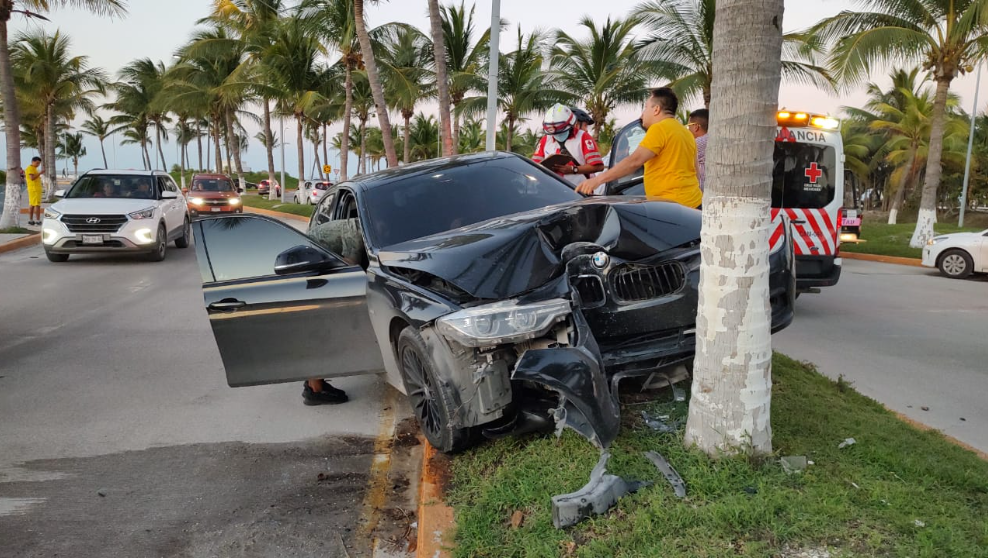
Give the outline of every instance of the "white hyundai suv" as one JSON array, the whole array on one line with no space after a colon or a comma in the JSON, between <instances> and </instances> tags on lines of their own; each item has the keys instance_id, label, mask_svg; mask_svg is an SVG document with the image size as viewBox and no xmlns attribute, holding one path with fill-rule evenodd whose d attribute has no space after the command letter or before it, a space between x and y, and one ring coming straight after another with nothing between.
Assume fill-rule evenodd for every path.
<instances>
[{"instance_id":1,"label":"white hyundai suv","mask_svg":"<svg viewBox=\"0 0 988 558\"><path fill-rule=\"evenodd\" d=\"M164 260L168 241L174 241L177 248L187 248L191 239L190 219L186 201L171 177L162 171L125 171L95 170L82 175L68 190L55 192L60 200L45 210L42 226L42 241L48 259L53 262L65 262L72 253L113 252L145 253L152 262Z\"/></svg>"}]
</instances>

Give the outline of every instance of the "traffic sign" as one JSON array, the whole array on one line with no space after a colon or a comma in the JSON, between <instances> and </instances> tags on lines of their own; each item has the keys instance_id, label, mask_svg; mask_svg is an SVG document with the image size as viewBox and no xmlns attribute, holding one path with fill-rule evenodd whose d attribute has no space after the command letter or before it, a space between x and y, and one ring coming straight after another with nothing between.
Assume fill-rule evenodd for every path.
<instances>
[{"instance_id":1,"label":"traffic sign","mask_svg":"<svg viewBox=\"0 0 988 558\"><path fill-rule=\"evenodd\" d=\"M328 174L332 172L332 168L331 165L327 165L329 164L323 166L323 172L326 174Z\"/></svg>"}]
</instances>

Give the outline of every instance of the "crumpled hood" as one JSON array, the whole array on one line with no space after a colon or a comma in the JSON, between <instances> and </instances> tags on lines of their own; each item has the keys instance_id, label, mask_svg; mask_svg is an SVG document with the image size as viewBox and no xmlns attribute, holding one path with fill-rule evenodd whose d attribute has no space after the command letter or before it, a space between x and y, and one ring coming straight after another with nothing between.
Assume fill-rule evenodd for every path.
<instances>
[{"instance_id":1,"label":"crumpled hood","mask_svg":"<svg viewBox=\"0 0 988 558\"><path fill-rule=\"evenodd\" d=\"M488 221L389 247L378 254L381 265L417 270L432 274L481 299L501 299L514 297L543 285L563 272L566 265L560 256L567 245L582 242L596 244L613 256L633 261L645 258L699 239L701 212L670 202L620 198L593 198Z\"/></svg>"}]
</instances>

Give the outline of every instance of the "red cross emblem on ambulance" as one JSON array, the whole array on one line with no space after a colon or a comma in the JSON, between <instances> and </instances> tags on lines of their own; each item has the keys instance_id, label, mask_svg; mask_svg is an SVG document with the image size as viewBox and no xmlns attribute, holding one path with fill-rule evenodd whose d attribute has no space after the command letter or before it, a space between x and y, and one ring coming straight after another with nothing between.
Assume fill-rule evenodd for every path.
<instances>
[{"instance_id":1,"label":"red cross emblem on ambulance","mask_svg":"<svg viewBox=\"0 0 988 558\"><path fill-rule=\"evenodd\" d=\"M823 171L819 169L817 162L812 162L810 166L804 171L804 175L808 178L810 184L816 184L818 179L823 175Z\"/></svg>"}]
</instances>

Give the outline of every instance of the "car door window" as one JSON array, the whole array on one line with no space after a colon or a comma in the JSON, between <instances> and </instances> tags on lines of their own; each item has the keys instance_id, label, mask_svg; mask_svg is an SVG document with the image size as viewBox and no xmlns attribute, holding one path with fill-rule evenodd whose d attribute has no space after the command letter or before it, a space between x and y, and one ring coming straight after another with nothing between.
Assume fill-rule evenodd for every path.
<instances>
[{"instance_id":1,"label":"car door window","mask_svg":"<svg viewBox=\"0 0 988 558\"><path fill-rule=\"evenodd\" d=\"M274 275L274 267L277 256L286 250L301 245L310 246L325 251L325 249L312 241L306 236L292 228L276 221L254 216L240 216L231 218L211 219L200 221L213 277L203 277L204 282L223 282ZM250 250L243 250L243 246L251 246Z\"/></svg>"},{"instance_id":2,"label":"car door window","mask_svg":"<svg viewBox=\"0 0 988 558\"><path fill-rule=\"evenodd\" d=\"M324 196L317 207L312 222L312 226L317 226L325 223L331 220L331 213L333 206L333 202L335 199L335 191Z\"/></svg>"},{"instance_id":3,"label":"car door window","mask_svg":"<svg viewBox=\"0 0 988 558\"><path fill-rule=\"evenodd\" d=\"M158 188L158 194L160 199L161 193L169 190L168 184L164 177L158 176L156 181Z\"/></svg>"},{"instance_id":4,"label":"car door window","mask_svg":"<svg viewBox=\"0 0 988 558\"><path fill-rule=\"evenodd\" d=\"M310 237L321 245L327 250L339 255L348 263L367 269L369 262L365 246L357 217L356 200L352 192L346 189L341 189L328 195L336 198L336 203L329 214L329 219L321 223L314 223L309 232Z\"/></svg>"}]
</instances>

